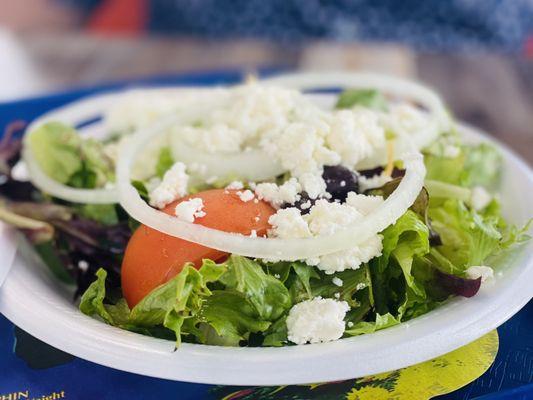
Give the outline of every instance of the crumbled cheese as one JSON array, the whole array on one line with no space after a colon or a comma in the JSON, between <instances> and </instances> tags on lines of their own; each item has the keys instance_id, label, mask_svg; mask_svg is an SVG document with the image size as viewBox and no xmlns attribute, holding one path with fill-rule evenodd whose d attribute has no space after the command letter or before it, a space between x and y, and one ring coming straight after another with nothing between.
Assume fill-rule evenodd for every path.
<instances>
[{"instance_id":1,"label":"crumbled cheese","mask_svg":"<svg viewBox=\"0 0 533 400\"><path fill-rule=\"evenodd\" d=\"M240 152L243 140L243 136L241 132L230 127L225 124L216 124L210 127L200 126L202 127L189 126L179 126L174 129L173 133L185 139L187 143L199 149L201 149L209 153L224 152L229 153Z\"/></svg>"},{"instance_id":2,"label":"crumbled cheese","mask_svg":"<svg viewBox=\"0 0 533 400\"><path fill-rule=\"evenodd\" d=\"M11 170L11 177L12 179L17 181L26 182L30 180L29 172L26 164L23 160L19 160L13 167Z\"/></svg>"},{"instance_id":3,"label":"crumbled cheese","mask_svg":"<svg viewBox=\"0 0 533 400\"><path fill-rule=\"evenodd\" d=\"M327 274L331 274L349 269L357 269L364 263L377 256L381 255L382 247L382 235L374 235L360 245L347 249L305 260L308 265L315 265L318 269L322 270ZM362 218L362 214L353 207L348 204L331 203L322 199L317 201L308 214L304 217L308 223L311 233L316 236L333 234L340 229L350 225Z\"/></svg>"},{"instance_id":4,"label":"crumbled cheese","mask_svg":"<svg viewBox=\"0 0 533 400\"><path fill-rule=\"evenodd\" d=\"M338 153L327 148L323 137L329 128L327 124L321 122L317 123L310 121L304 122L295 122L290 124L283 130L270 135L265 136L262 141L263 148L273 157L276 157L284 168L290 171L293 176L298 177L304 173L320 171L323 165L337 165L340 161L340 157Z\"/></svg>"},{"instance_id":5,"label":"crumbled cheese","mask_svg":"<svg viewBox=\"0 0 533 400\"><path fill-rule=\"evenodd\" d=\"M382 254L382 241L383 237L380 235L374 235L366 241L359 245L352 248L320 256L320 260L317 266L320 270L322 270L327 274L331 274L349 269L358 269L361 265Z\"/></svg>"},{"instance_id":6,"label":"crumbled cheese","mask_svg":"<svg viewBox=\"0 0 533 400\"><path fill-rule=\"evenodd\" d=\"M310 200L307 200L307 201L301 204L300 207L303 210L307 210L307 209L311 208L312 204Z\"/></svg>"},{"instance_id":7,"label":"crumbled cheese","mask_svg":"<svg viewBox=\"0 0 533 400\"><path fill-rule=\"evenodd\" d=\"M349 168L353 168L357 163L373 154L376 148L385 146L385 132L380 123L377 113L371 110L360 108L350 110L342 110L334 113L329 134L326 139L330 149L340 155L343 165Z\"/></svg>"},{"instance_id":8,"label":"crumbled cheese","mask_svg":"<svg viewBox=\"0 0 533 400\"><path fill-rule=\"evenodd\" d=\"M286 322L288 333L288 339L295 344L316 343L332 341L341 338L345 329L344 319L349 308L348 304L344 301L338 301L334 299L324 299L319 296L313 299L304 301L293 306L289 312Z\"/></svg>"},{"instance_id":9,"label":"crumbled cheese","mask_svg":"<svg viewBox=\"0 0 533 400\"><path fill-rule=\"evenodd\" d=\"M324 199L319 199L311 209L309 213L304 216L309 225L310 232L316 236L321 235L331 235L344 226L352 225L356 221L361 218L361 214L355 209L349 205L329 202Z\"/></svg>"},{"instance_id":10,"label":"crumbled cheese","mask_svg":"<svg viewBox=\"0 0 533 400\"><path fill-rule=\"evenodd\" d=\"M384 200L382 196L374 196L359 194L355 192L349 192L347 196L346 203L355 209L363 215L367 215L371 213L378 207L382 204Z\"/></svg>"},{"instance_id":11,"label":"crumbled cheese","mask_svg":"<svg viewBox=\"0 0 533 400\"><path fill-rule=\"evenodd\" d=\"M471 204L473 208L477 211L481 211L492 201L492 197L487 191L487 190L480 186L477 186L472 189L471 196Z\"/></svg>"},{"instance_id":12,"label":"crumbled cheese","mask_svg":"<svg viewBox=\"0 0 533 400\"><path fill-rule=\"evenodd\" d=\"M334 294L334 297L337 299L341 298L340 297L340 292L339 294L338 292Z\"/></svg>"},{"instance_id":13,"label":"crumbled cheese","mask_svg":"<svg viewBox=\"0 0 533 400\"><path fill-rule=\"evenodd\" d=\"M427 133L428 128L433 128L431 121L431 116L426 112L408 103L401 103L397 104L391 104L389 107L388 113L382 116L382 123L386 129L392 132L407 135L429 134Z\"/></svg>"},{"instance_id":14,"label":"crumbled cheese","mask_svg":"<svg viewBox=\"0 0 533 400\"><path fill-rule=\"evenodd\" d=\"M276 274L278 273L274 274L274 276L276 279L280 279L281 278L280 274Z\"/></svg>"},{"instance_id":15,"label":"crumbled cheese","mask_svg":"<svg viewBox=\"0 0 533 400\"><path fill-rule=\"evenodd\" d=\"M299 182L294 178L290 178L279 187L279 199L286 203L292 204L300 198L299 194L302 188Z\"/></svg>"},{"instance_id":16,"label":"crumbled cheese","mask_svg":"<svg viewBox=\"0 0 533 400\"><path fill-rule=\"evenodd\" d=\"M307 223L303 218L299 209L292 207L288 208L280 209L274 214L270 216L268 222L272 227L269 231L269 235L280 238L303 238L312 236Z\"/></svg>"},{"instance_id":17,"label":"crumbled cheese","mask_svg":"<svg viewBox=\"0 0 533 400\"><path fill-rule=\"evenodd\" d=\"M348 324L346 324L348 328L352 328L354 325L354 323L350 321L348 322L346 323Z\"/></svg>"},{"instance_id":18,"label":"crumbled cheese","mask_svg":"<svg viewBox=\"0 0 533 400\"><path fill-rule=\"evenodd\" d=\"M237 191L236 193L238 197L239 197L241 201L246 202L250 201L254 199L254 193L250 190L246 189L248 190L241 191Z\"/></svg>"},{"instance_id":19,"label":"crumbled cheese","mask_svg":"<svg viewBox=\"0 0 533 400\"><path fill-rule=\"evenodd\" d=\"M332 279L332 283L337 286L340 287L344 286L343 285L343 280L337 277L335 277Z\"/></svg>"},{"instance_id":20,"label":"crumbled cheese","mask_svg":"<svg viewBox=\"0 0 533 400\"><path fill-rule=\"evenodd\" d=\"M359 187L361 191L365 191L371 189L378 188L382 186L392 180L391 176L384 173L381 173L368 178L363 175L359 175L358 178Z\"/></svg>"},{"instance_id":21,"label":"crumbled cheese","mask_svg":"<svg viewBox=\"0 0 533 400\"><path fill-rule=\"evenodd\" d=\"M256 185L255 192L259 200L264 200L268 202L277 209L284 203L293 204L300 198L299 192L301 191L301 186L295 178L291 178L279 186L274 183L261 183Z\"/></svg>"},{"instance_id":22,"label":"crumbled cheese","mask_svg":"<svg viewBox=\"0 0 533 400\"><path fill-rule=\"evenodd\" d=\"M322 172L316 173L304 173L299 177L299 181L301 185L302 190L306 192L311 199L315 199L319 197L329 197L326 188L326 183L322 177Z\"/></svg>"},{"instance_id":23,"label":"crumbled cheese","mask_svg":"<svg viewBox=\"0 0 533 400\"><path fill-rule=\"evenodd\" d=\"M80 260L78 263L78 268L82 271L84 272L88 270L89 266L89 264L88 262L84 260Z\"/></svg>"},{"instance_id":24,"label":"crumbled cheese","mask_svg":"<svg viewBox=\"0 0 533 400\"><path fill-rule=\"evenodd\" d=\"M150 192L149 197L150 199L149 204L159 209L163 208L168 204L187 194L187 189L189 178L186 172L186 165L180 162L176 162L164 175L161 183Z\"/></svg>"},{"instance_id":25,"label":"crumbled cheese","mask_svg":"<svg viewBox=\"0 0 533 400\"><path fill-rule=\"evenodd\" d=\"M492 268L487 266L471 266L465 271L466 275L469 279L476 279L480 277L482 282L489 280L494 278L494 272Z\"/></svg>"},{"instance_id":26,"label":"crumbled cheese","mask_svg":"<svg viewBox=\"0 0 533 400\"><path fill-rule=\"evenodd\" d=\"M186 222L194 223L195 218L202 218L207 214L202 210L204 206L202 198L193 198L186 201L183 201L176 205L175 210L175 215L180 219Z\"/></svg>"},{"instance_id":27,"label":"crumbled cheese","mask_svg":"<svg viewBox=\"0 0 533 400\"><path fill-rule=\"evenodd\" d=\"M279 210L268 219L272 227L267 234L271 237L276 237L285 239L294 238L301 238L325 235L330 235L362 218L362 214L350 205L330 202L324 199L319 199L307 214L302 216L301 211L294 207ZM327 274L331 274L349 269L358 269L360 265L381 254L382 248L382 235L374 235L363 243L352 248L303 260L308 265L315 266Z\"/></svg>"},{"instance_id":28,"label":"crumbled cheese","mask_svg":"<svg viewBox=\"0 0 533 400\"><path fill-rule=\"evenodd\" d=\"M443 156L447 158L455 158L459 156L460 152L460 148L457 146L449 144L446 144L443 150Z\"/></svg>"},{"instance_id":29,"label":"crumbled cheese","mask_svg":"<svg viewBox=\"0 0 533 400\"><path fill-rule=\"evenodd\" d=\"M365 288L366 287L368 286L366 284L361 282L362 283L358 283L356 286L356 290L361 290Z\"/></svg>"},{"instance_id":30,"label":"crumbled cheese","mask_svg":"<svg viewBox=\"0 0 533 400\"><path fill-rule=\"evenodd\" d=\"M241 190L245 187L244 186L243 182L239 181L234 181L225 187L225 189L230 190Z\"/></svg>"}]
</instances>

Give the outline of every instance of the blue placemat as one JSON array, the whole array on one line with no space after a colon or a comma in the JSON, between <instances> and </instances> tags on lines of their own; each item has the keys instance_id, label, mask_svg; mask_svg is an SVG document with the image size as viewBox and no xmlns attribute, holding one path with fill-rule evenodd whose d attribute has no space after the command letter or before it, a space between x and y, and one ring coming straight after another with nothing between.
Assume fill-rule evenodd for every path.
<instances>
[{"instance_id":1,"label":"blue placemat","mask_svg":"<svg viewBox=\"0 0 533 400\"><path fill-rule=\"evenodd\" d=\"M0 400L30 399L49 400L62 399L171 399L220 399L238 389L168 381L136 375L104 367L72 356L46 345L14 326L0 315ZM492 367L480 378L454 393L438 397L440 399L533 399L533 302L530 302L524 309L499 328L500 342L499 353ZM160 77L134 81L112 83L95 88L83 88L53 95L14 102L0 104L0 133L6 125L14 120L30 121L46 111L87 95L129 86L177 84L209 85L236 82L243 76L239 70L219 72ZM345 398L345 392L340 385L332 385L318 393L316 399L328 399ZM344 385L349 388L350 381Z\"/></svg>"}]
</instances>

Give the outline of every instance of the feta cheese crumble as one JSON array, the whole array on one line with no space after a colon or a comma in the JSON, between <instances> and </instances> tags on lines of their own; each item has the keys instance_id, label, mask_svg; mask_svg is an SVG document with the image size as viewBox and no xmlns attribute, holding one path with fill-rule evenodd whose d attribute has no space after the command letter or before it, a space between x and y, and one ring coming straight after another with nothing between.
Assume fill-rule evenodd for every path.
<instances>
[{"instance_id":1,"label":"feta cheese crumble","mask_svg":"<svg viewBox=\"0 0 533 400\"><path fill-rule=\"evenodd\" d=\"M189 178L186 172L186 165L180 162L176 162L168 171L166 171L160 184L151 191L149 195L149 204L154 207L161 209L165 207L168 204L186 195Z\"/></svg>"},{"instance_id":2,"label":"feta cheese crumble","mask_svg":"<svg viewBox=\"0 0 533 400\"><path fill-rule=\"evenodd\" d=\"M338 278L339 277L335 277L332 279L332 283L335 285L339 287L342 287L343 285L343 283L342 279Z\"/></svg>"},{"instance_id":3,"label":"feta cheese crumble","mask_svg":"<svg viewBox=\"0 0 533 400\"><path fill-rule=\"evenodd\" d=\"M481 282L485 282L486 281L494 278L494 272L492 268L487 266L471 266L465 271L466 275L469 279L476 279L480 277L481 277Z\"/></svg>"},{"instance_id":4,"label":"feta cheese crumble","mask_svg":"<svg viewBox=\"0 0 533 400\"><path fill-rule=\"evenodd\" d=\"M355 192L349 192L347 196L346 203L351 206L358 210L361 214L366 216L374 211L378 207L382 204L384 200L382 196L375 196L359 194Z\"/></svg>"},{"instance_id":5,"label":"feta cheese crumble","mask_svg":"<svg viewBox=\"0 0 533 400\"><path fill-rule=\"evenodd\" d=\"M241 201L246 202L253 200L255 196L253 192L252 191L247 189L248 190L241 191L237 191L236 193L238 197L239 197Z\"/></svg>"},{"instance_id":6,"label":"feta cheese crumble","mask_svg":"<svg viewBox=\"0 0 533 400\"><path fill-rule=\"evenodd\" d=\"M269 237L276 237L284 239L295 238L315 237L323 235L330 235L362 218L363 213L370 212L384 200L379 196L373 196L369 199L363 199L370 196L359 195L351 192L351 204L342 204L328 201L324 199L319 199L306 215L302 215L300 210L294 207L280 209L268 219L272 227L268 232ZM349 269L358 269L360 265L381 254L382 250L382 235L376 234L360 245L347 249L304 260L306 264L316 267L327 274L331 274Z\"/></svg>"},{"instance_id":7,"label":"feta cheese crumble","mask_svg":"<svg viewBox=\"0 0 533 400\"><path fill-rule=\"evenodd\" d=\"M477 186L472 189L471 196L471 204L473 208L477 211L481 211L492 201L492 197L487 191L487 190L480 186Z\"/></svg>"},{"instance_id":8,"label":"feta cheese crumble","mask_svg":"<svg viewBox=\"0 0 533 400\"><path fill-rule=\"evenodd\" d=\"M245 187L244 186L243 182L239 181L234 181L225 187L225 189L230 190L241 190Z\"/></svg>"},{"instance_id":9,"label":"feta cheese crumble","mask_svg":"<svg viewBox=\"0 0 533 400\"><path fill-rule=\"evenodd\" d=\"M326 188L327 187L326 183L322 177L322 172L317 173L305 173L301 175L298 179L301 185L302 190L306 192L309 198L314 199L321 197L330 197L329 193L327 193Z\"/></svg>"},{"instance_id":10,"label":"feta cheese crumble","mask_svg":"<svg viewBox=\"0 0 533 400\"><path fill-rule=\"evenodd\" d=\"M186 201L181 202L175 206L175 215L181 220L191 223L195 222L195 218L202 218L207 214L202 210L204 206L202 198L193 198Z\"/></svg>"},{"instance_id":11,"label":"feta cheese crumble","mask_svg":"<svg viewBox=\"0 0 533 400\"><path fill-rule=\"evenodd\" d=\"M363 175L358 175L358 180L359 186L361 191L365 191L371 189L378 188L391 181L392 177L384 173L381 173L368 178Z\"/></svg>"},{"instance_id":12,"label":"feta cheese crumble","mask_svg":"<svg viewBox=\"0 0 533 400\"><path fill-rule=\"evenodd\" d=\"M377 147L381 147L385 145L385 132L380 123L377 113L371 110L360 108L356 108L351 110L342 110L333 114L331 129L326 140L329 148L340 155L342 164L349 168L353 168L360 161L372 155Z\"/></svg>"},{"instance_id":13,"label":"feta cheese crumble","mask_svg":"<svg viewBox=\"0 0 533 400\"><path fill-rule=\"evenodd\" d=\"M274 214L270 216L268 222L272 227L269 231L269 235L272 236L284 239L295 238L303 238L312 236L307 223L302 216L300 211L297 208L291 207L292 208L280 209Z\"/></svg>"},{"instance_id":14,"label":"feta cheese crumble","mask_svg":"<svg viewBox=\"0 0 533 400\"><path fill-rule=\"evenodd\" d=\"M285 203L293 204L295 202L300 199L299 193L302 189L300 184L294 177L285 182L280 186L274 183L261 183L256 185L255 192L259 200L264 200L270 203L273 207L278 208Z\"/></svg>"},{"instance_id":15,"label":"feta cheese crumble","mask_svg":"<svg viewBox=\"0 0 533 400\"><path fill-rule=\"evenodd\" d=\"M289 312L286 322L288 331L288 339L295 344L316 343L332 341L341 338L345 330L345 326L344 319L349 308L347 302L333 299L324 299L319 296L313 299L304 301L293 306Z\"/></svg>"}]
</instances>

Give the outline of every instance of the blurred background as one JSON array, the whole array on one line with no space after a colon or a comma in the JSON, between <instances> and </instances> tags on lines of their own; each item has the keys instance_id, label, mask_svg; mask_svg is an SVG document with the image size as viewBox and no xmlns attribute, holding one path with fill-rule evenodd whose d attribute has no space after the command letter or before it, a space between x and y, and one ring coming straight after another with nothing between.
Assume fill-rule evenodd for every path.
<instances>
[{"instance_id":1,"label":"blurred background","mask_svg":"<svg viewBox=\"0 0 533 400\"><path fill-rule=\"evenodd\" d=\"M263 69L366 69L419 79L439 90L459 117L489 130L533 162L533 0L255 0L0 0L0 102L83 86L118 80L184 72L229 69L247 72Z\"/></svg>"}]
</instances>

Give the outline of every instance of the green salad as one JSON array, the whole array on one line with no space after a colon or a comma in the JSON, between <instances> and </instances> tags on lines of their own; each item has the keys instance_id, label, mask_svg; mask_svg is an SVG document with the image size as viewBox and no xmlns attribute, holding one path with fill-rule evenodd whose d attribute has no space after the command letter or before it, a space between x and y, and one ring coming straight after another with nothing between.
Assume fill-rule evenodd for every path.
<instances>
[{"instance_id":1,"label":"green salad","mask_svg":"<svg viewBox=\"0 0 533 400\"><path fill-rule=\"evenodd\" d=\"M76 287L75 299L82 313L124 330L174 341L225 346L279 346L326 342L384 329L426 314L456 296L471 297L497 277L498 260L514 246L527 240L527 227L510 226L501 215L497 191L503 159L490 143L464 144L454 122L437 95L426 88L399 93L395 81L384 78L379 90L363 85L337 93L308 96L299 90L258 82L212 89L141 90L119 93L112 107L103 111L104 139L81 134L83 130L53 119L32 124L21 141L9 136L0 146L0 218L22 230L58 280Z\"/></svg>"}]
</instances>

